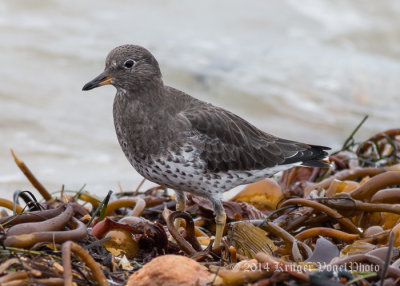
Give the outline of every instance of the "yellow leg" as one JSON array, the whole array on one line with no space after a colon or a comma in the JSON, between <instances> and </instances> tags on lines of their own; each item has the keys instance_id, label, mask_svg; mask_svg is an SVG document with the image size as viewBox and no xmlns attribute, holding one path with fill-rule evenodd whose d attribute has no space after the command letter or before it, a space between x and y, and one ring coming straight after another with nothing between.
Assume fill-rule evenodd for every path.
<instances>
[{"instance_id":1,"label":"yellow leg","mask_svg":"<svg viewBox=\"0 0 400 286\"><path fill-rule=\"evenodd\" d=\"M215 216L216 227L216 231L215 238L213 246L213 248L217 248L220 246L225 226L226 222L226 214L222 204L221 200L213 198L214 199L210 199L213 204L214 210L216 217Z\"/></svg>"},{"instance_id":2,"label":"yellow leg","mask_svg":"<svg viewBox=\"0 0 400 286\"><path fill-rule=\"evenodd\" d=\"M176 211L185 211L186 200L186 196L185 195L183 192L176 192ZM183 219L179 218L175 220L174 225L177 230L180 226Z\"/></svg>"},{"instance_id":3,"label":"yellow leg","mask_svg":"<svg viewBox=\"0 0 400 286\"><path fill-rule=\"evenodd\" d=\"M217 214L215 219L216 223L216 229L215 240L214 242L213 247L219 247L221 243L222 238L226 222L226 215L224 211L222 214Z\"/></svg>"}]
</instances>

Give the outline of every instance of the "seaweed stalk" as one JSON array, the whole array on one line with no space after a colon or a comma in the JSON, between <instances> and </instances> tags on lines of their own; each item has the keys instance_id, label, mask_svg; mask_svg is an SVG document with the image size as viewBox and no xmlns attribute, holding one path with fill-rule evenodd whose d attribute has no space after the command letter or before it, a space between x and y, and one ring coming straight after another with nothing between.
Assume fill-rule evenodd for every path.
<instances>
[{"instance_id":1,"label":"seaweed stalk","mask_svg":"<svg viewBox=\"0 0 400 286\"><path fill-rule=\"evenodd\" d=\"M73 251L75 253L83 260L93 273L93 277L97 282L101 286L110 286L104 274L99 266L89 254L88 252L84 250L81 246L71 241L68 241L63 244L62 249L62 258L64 270L64 285L69 286L73 286L72 277L71 252Z\"/></svg>"},{"instance_id":2,"label":"seaweed stalk","mask_svg":"<svg viewBox=\"0 0 400 286\"><path fill-rule=\"evenodd\" d=\"M368 118L368 115L365 115L363 119L361 121L351 133L347 139L345 141L341 149L340 150L333 153L332 154L332 155L336 155L338 153L342 151L347 150L353 145L354 145L354 136L358 131L364 123Z\"/></svg>"},{"instance_id":3,"label":"seaweed stalk","mask_svg":"<svg viewBox=\"0 0 400 286\"><path fill-rule=\"evenodd\" d=\"M50 200L52 197L48 191L46 189L37 179L23 161L20 160L15 154L13 150L14 149L11 149L11 153L17 165L27 178L30 182L37 190L43 197L46 201Z\"/></svg>"}]
</instances>

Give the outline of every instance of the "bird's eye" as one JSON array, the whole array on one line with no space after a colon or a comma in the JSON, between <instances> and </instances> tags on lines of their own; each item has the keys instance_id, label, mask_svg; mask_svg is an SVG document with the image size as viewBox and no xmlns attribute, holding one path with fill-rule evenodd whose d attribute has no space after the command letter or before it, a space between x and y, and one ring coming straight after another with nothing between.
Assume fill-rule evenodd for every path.
<instances>
[{"instance_id":1,"label":"bird's eye","mask_svg":"<svg viewBox=\"0 0 400 286\"><path fill-rule=\"evenodd\" d=\"M124 67L129 69L133 67L135 65L135 61L131 59L129 59L125 61L124 66Z\"/></svg>"}]
</instances>

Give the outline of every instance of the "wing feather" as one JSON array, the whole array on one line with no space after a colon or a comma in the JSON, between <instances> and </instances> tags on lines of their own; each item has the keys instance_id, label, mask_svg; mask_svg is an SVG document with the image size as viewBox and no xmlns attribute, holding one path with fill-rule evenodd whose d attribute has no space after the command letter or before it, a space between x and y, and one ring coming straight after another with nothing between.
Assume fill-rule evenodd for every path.
<instances>
[{"instance_id":1,"label":"wing feather","mask_svg":"<svg viewBox=\"0 0 400 286\"><path fill-rule=\"evenodd\" d=\"M191 130L195 130L204 142L204 147L201 155L202 159L206 161L209 170L215 172L231 170L238 170L245 171L266 169L281 164L288 164L298 162L317 162L317 166L323 164L320 160L328 154L324 150L330 149L325 147L310 145L279 138L268 134L258 129L240 117L232 113L221 108L216 107L210 104L205 104L200 107L198 106L181 111L179 115L183 117L190 122Z\"/></svg>"}]
</instances>

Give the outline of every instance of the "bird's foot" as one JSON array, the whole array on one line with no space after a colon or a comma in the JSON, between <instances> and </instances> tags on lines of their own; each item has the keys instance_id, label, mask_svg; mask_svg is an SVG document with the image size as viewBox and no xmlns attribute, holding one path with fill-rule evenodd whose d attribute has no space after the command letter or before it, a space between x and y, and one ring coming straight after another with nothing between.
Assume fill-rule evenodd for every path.
<instances>
[{"instance_id":1,"label":"bird's foot","mask_svg":"<svg viewBox=\"0 0 400 286\"><path fill-rule=\"evenodd\" d=\"M176 211L185 211L186 202L186 198L184 193L180 192L176 192ZM184 220L185 219L179 218L178 218L174 221L174 225L177 230L178 230Z\"/></svg>"},{"instance_id":2,"label":"bird's foot","mask_svg":"<svg viewBox=\"0 0 400 286\"><path fill-rule=\"evenodd\" d=\"M176 218L178 219L175 219L174 224L174 226L178 231L179 227L181 227L182 223L184 220L185 219L180 218Z\"/></svg>"}]
</instances>

